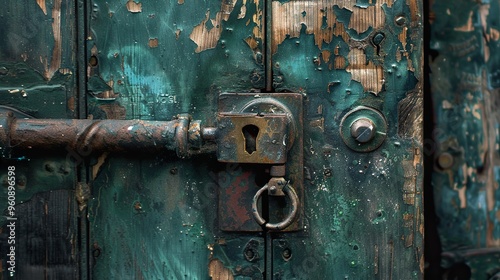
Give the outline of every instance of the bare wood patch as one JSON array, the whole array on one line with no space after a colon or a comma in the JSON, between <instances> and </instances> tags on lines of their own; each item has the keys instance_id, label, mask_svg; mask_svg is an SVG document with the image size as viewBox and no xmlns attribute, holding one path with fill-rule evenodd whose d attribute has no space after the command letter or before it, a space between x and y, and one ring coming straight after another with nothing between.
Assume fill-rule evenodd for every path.
<instances>
[{"instance_id":1,"label":"bare wood patch","mask_svg":"<svg viewBox=\"0 0 500 280\"><path fill-rule=\"evenodd\" d=\"M45 0L36 0L36 1L38 5L41 9L46 16L47 14L47 12Z\"/></svg>"},{"instance_id":2,"label":"bare wood patch","mask_svg":"<svg viewBox=\"0 0 500 280\"><path fill-rule=\"evenodd\" d=\"M154 48L158 47L158 38L150 38L148 44L148 45L150 48Z\"/></svg>"},{"instance_id":3,"label":"bare wood patch","mask_svg":"<svg viewBox=\"0 0 500 280\"><path fill-rule=\"evenodd\" d=\"M200 24L196 25L190 35L190 39L195 42L198 46L195 50L196 53L202 52L202 51L215 48L220 38L222 31L222 21L227 21L236 4L236 0L232 0L227 2L223 1L221 5L221 10L216 13L215 19L210 19L210 11L207 11L205 15L205 19L202 20ZM209 29L206 24L209 20L213 27Z\"/></svg>"},{"instance_id":4,"label":"bare wood patch","mask_svg":"<svg viewBox=\"0 0 500 280\"><path fill-rule=\"evenodd\" d=\"M56 0L53 2L52 13L52 28L53 32L54 44L51 60L49 66L47 59L44 60L45 68L44 77L49 80L53 77L54 73L61 67L62 53L62 45L61 22L61 8L62 0Z\"/></svg>"},{"instance_id":5,"label":"bare wood patch","mask_svg":"<svg viewBox=\"0 0 500 280\"><path fill-rule=\"evenodd\" d=\"M132 13L138 13L142 12L142 3L137 3L132 0L129 0L126 4L127 10Z\"/></svg>"},{"instance_id":6,"label":"bare wood patch","mask_svg":"<svg viewBox=\"0 0 500 280\"><path fill-rule=\"evenodd\" d=\"M209 266L209 276L214 280L232 280L235 278L234 277L230 269L225 267L223 263L219 260L218 259L214 259L210 261Z\"/></svg>"},{"instance_id":7,"label":"bare wood patch","mask_svg":"<svg viewBox=\"0 0 500 280\"><path fill-rule=\"evenodd\" d=\"M247 11L246 4L247 0L243 0L242 6L241 6L240 10L240 14L238 15L238 19L242 19L245 18L246 14L246 9Z\"/></svg>"},{"instance_id":8,"label":"bare wood patch","mask_svg":"<svg viewBox=\"0 0 500 280\"><path fill-rule=\"evenodd\" d=\"M380 5L370 6L364 9L360 8L356 8L352 14L351 19L349 24L349 28L351 28L360 33L367 31L369 27L376 29L380 28L384 25L385 21L385 14ZM382 0L377 2L383 2Z\"/></svg>"},{"instance_id":9,"label":"bare wood patch","mask_svg":"<svg viewBox=\"0 0 500 280\"><path fill-rule=\"evenodd\" d=\"M402 163L404 180L403 187L403 200L406 205L415 205L416 188L417 181L417 177L418 173L414 166L413 160L403 160Z\"/></svg>"},{"instance_id":10,"label":"bare wood patch","mask_svg":"<svg viewBox=\"0 0 500 280\"><path fill-rule=\"evenodd\" d=\"M365 55L363 49L353 48L348 55L349 66L345 69L352 74L352 79L359 82L363 85L365 91L370 92L376 95L381 91L384 82L383 67L379 65L375 65L372 61L367 61L366 55Z\"/></svg>"}]
</instances>

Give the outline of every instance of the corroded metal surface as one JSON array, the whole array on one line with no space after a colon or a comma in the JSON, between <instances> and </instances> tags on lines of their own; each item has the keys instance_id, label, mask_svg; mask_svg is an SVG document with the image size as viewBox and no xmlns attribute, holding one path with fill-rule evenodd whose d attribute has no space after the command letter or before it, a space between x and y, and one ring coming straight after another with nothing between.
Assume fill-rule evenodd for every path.
<instances>
[{"instance_id":1,"label":"corroded metal surface","mask_svg":"<svg viewBox=\"0 0 500 280\"><path fill-rule=\"evenodd\" d=\"M286 164L289 138L288 127L288 117L283 114L258 115L258 113L250 114L219 114L218 121L218 160L222 162L244 163L277 164ZM251 129L255 130L250 133Z\"/></svg>"},{"instance_id":2,"label":"corroded metal surface","mask_svg":"<svg viewBox=\"0 0 500 280\"><path fill-rule=\"evenodd\" d=\"M284 169L285 174L280 174L292 183L298 197L298 202L302 201L304 191L303 182L303 127L303 95L291 93L283 93L237 94L225 93L220 96L218 107L219 112L225 112L229 114L248 114L268 116L276 115L281 116L286 116L287 120L286 125L287 133L280 135L286 135L285 144L283 140L270 143L270 148L265 148L264 155L272 152L273 146L280 145L286 153L287 160ZM256 193L269 181L271 174L280 171L271 167L281 163L278 161L264 160L265 165L249 165L241 164L237 166L227 165L224 171L220 173L218 179L220 187L219 208L220 228L225 231L263 231L260 225L256 223L253 217L252 201ZM292 205L284 199L269 198L268 203L264 203L262 207L268 208L269 216L265 219L272 224L282 221L288 217ZM297 218L284 231L296 231L302 229L303 217L303 209L301 204L298 208ZM261 131L265 135L278 135L277 129L270 127L271 131ZM225 145L224 140L219 143Z\"/></svg>"},{"instance_id":3,"label":"corroded metal surface","mask_svg":"<svg viewBox=\"0 0 500 280\"><path fill-rule=\"evenodd\" d=\"M190 127L191 116L187 115L179 115L175 120L167 121L117 120L39 119L16 118L11 110L4 109L0 114L2 126L0 130L0 145L2 149L2 156L9 158L14 151L18 154L33 152L38 153L63 151L64 152L75 150L87 156L105 152L128 152L155 153L170 150L175 151L179 157L183 158L193 153L200 152L202 142L199 123L195 120ZM206 147L205 152L210 150Z\"/></svg>"},{"instance_id":4,"label":"corroded metal surface","mask_svg":"<svg viewBox=\"0 0 500 280\"><path fill-rule=\"evenodd\" d=\"M500 204L498 188L499 177L498 128L498 101L499 85L498 67L500 59L500 28L498 20L500 9L500 1L430 1L430 67L431 71L430 78L435 124L433 135L434 141L429 148L434 154L434 171L432 175L436 212L439 219L438 229L443 251L443 267L450 268L457 264L462 264L471 271L471 279L487 279L500 270L497 254L494 249L500 247ZM489 255L493 261L484 261ZM475 255L482 250L483 256Z\"/></svg>"}]
</instances>

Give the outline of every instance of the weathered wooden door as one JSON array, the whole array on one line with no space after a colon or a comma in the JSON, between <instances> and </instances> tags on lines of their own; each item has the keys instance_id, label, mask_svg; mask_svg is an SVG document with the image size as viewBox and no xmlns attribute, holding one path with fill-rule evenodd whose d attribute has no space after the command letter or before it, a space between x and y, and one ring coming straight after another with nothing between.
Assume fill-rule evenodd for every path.
<instances>
[{"instance_id":1,"label":"weathered wooden door","mask_svg":"<svg viewBox=\"0 0 500 280\"><path fill-rule=\"evenodd\" d=\"M6 210L0 235L3 277L7 279L11 273L19 279L415 279L423 276L422 127L422 2L418 0L374 0L272 1L268 0L176 1L91 1L35 0L2 2L0 32L4 37L0 50L0 99L1 107L2 188L0 208ZM178 137L164 148L162 140L184 129L201 145L187 152ZM273 183L284 185L285 196L274 196ZM12 196L16 206L8 208Z\"/></svg>"}]
</instances>

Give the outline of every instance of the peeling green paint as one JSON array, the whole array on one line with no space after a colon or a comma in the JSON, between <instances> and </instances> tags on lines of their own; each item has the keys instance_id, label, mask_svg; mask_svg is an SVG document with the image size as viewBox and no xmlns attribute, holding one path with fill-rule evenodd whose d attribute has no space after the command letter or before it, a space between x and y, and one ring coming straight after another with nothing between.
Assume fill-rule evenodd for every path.
<instances>
[{"instance_id":1,"label":"peeling green paint","mask_svg":"<svg viewBox=\"0 0 500 280\"><path fill-rule=\"evenodd\" d=\"M90 3L86 50L88 64L78 66L85 72L89 118L167 120L179 113L188 113L208 126L214 126L218 95L223 92L260 92L266 83L266 47L275 47L272 57L274 91L303 93L305 101L304 161L305 195L302 206L304 229L294 232L279 233L261 232L252 233L221 231L217 215L219 183L227 176L242 175L227 165L218 163L215 155L200 156L185 160L177 160L167 153L148 158L144 155L103 155L70 163L71 171L62 176L37 158L22 163L31 168L39 188L28 189L21 197L27 200L43 191L64 190L77 199L81 196L77 182L84 181L90 185L90 197L85 211L79 212L71 198L70 229L84 245L88 243L88 259L80 255L81 274L95 278L174 279L205 279L228 273L237 279L323 279L327 277L361 279L419 279L423 272L423 238L421 142L421 118L407 111L421 111L422 65L422 1L353 1L341 4L331 0L325 8L313 1L275 1L265 7L283 8L295 13L286 19L276 10L267 10L267 15L277 19L298 21L280 35L271 27L274 42L265 42L262 27L264 1L225 1L220 2L168 1L159 3L130 1L110 2L95 0ZM74 53L64 53L61 66L70 71L57 71L50 80L44 79L38 65L0 58L0 102L23 110L41 118L74 116L68 101L76 97ZM388 125L387 139L379 149L369 153L357 153L345 146L339 132L340 121L349 110L360 105L372 107L384 114ZM373 8L380 17L366 26L358 14ZM20 87L21 76L11 76L12 70L28 68L24 75L34 85ZM261 185L263 171L249 178ZM39 103L61 101L50 108L41 108ZM191 36L198 25L202 33L202 37ZM21 89L28 92L28 101L22 100ZM198 49L204 40L212 40L205 47ZM78 163L88 167L89 173L84 173ZM53 38L50 29L41 35ZM299 2L309 8L293 8ZM38 13L44 10L33 1ZM47 2L47 14L53 4ZM261 166L253 170L266 170Z\"/></svg>"}]
</instances>

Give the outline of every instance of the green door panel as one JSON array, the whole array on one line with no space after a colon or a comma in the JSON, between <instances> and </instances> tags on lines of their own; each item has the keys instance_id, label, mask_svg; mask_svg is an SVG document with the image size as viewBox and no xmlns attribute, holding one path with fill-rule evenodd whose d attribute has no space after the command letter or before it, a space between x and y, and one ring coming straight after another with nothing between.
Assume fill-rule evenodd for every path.
<instances>
[{"instance_id":1,"label":"green door panel","mask_svg":"<svg viewBox=\"0 0 500 280\"><path fill-rule=\"evenodd\" d=\"M89 113L98 118L154 119L159 120L169 119L177 113L191 113L196 119L205 118L211 123L215 107L219 91L246 92L263 87L263 80L260 27L261 7L260 1L253 1L242 5L241 1L206 2L202 4L190 1L180 4L174 1L134 4L120 2L110 3L103 1L93 1L88 44L90 58L96 58L89 70L89 91L94 98L89 98ZM129 6L139 6L130 12Z\"/></svg>"},{"instance_id":2,"label":"green door panel","mask_svg":"<svg viewBox=\"0 0 500 280\"><path fill-rule=\"evenodd\" d=\"M76 173L73 167L74 158L61 146L62 154L28 159L22 156L8 160L2 157L0 164L0 179L2 183L2 190L0 194L0 208L3 213L0 217L1 279L7 279L10 274L7 263L12 254L11 246L15 247L15 274L18 279L75 279L79 273L78 242L78 205L75 199L75 180ZM77 71L75 56L76 41L75 2L55 0L53 1L1 1L0 18L0 33L4 39L0 42L0 105L12 106L36 118L72 118L76 116L77 89L75 76ZM15 200L17 204L14 208L8 209L10 176L16 187ZM8 174L9 167L14 168L12 176ZM5 155L5 147L1 147L1 155ZM16 225L10 229L11 221Z\"/></svg>"},{"instance_id":3,"label":"green door panel","mask_svg":"<svg viewBox=\"0 0 500 280\"><path fill-rule=\"evenodd\" d=\"M55 0L53 1L31 1L24 3L13 1L2 1L2 8L0 12L1 23L0 32L4 38L0 44L0 104L14 107L37 118L71 118L76 116L76 62L75 57L76 39L75 4L70 1Z\"/></svg>"},{"instance_id":4,"label":"green door panel","mask_svg":"<svg viewBox=\"0 0 500 280\"><path fill-rule=\"evenodd\" d=\"M421 144L422 120L422 51L421 1L366 1L365 5L357 1L292 1L283 3L273 0L273 38L275 81L279 80L279 90L301 91L307 96L304 138L306 191L304 210L307 221L303 231L277 236L273 243L273 277L278 279L417 279L422 277L424 266L423 253L422 148ZM339 132L340 121L349 110L360 105L376 108L385 116L388 126L387 138L380 148L370 153L354 152L345 145ZM282 255L288 249L293 253L289 261Z\"/></svg>"},{"instance_id":5,"label":"green door panel","mask_svg":"<svg viewBox=\"0 0 500 280\"><path fill-rule=\"evenodd\" d=\"M196 119L202 119L205 125L214 125L218 94L223 91L236 92L250 92L263 87L261 23L262 5L259 1L250 1L244 4L240 1L208 2L204 3L167 1L154 3L115 2L93 1L90 26L89 55L98 62L89 70L89 113L95 118L112 118L169 120L178 113L188 112ZM220 232L218 224L218 177L224 174L225 166L217 163L216 156L198 157L187 160L176 160L168 154L149 159L125 158L102 155L106 162L94 175L90 220L91 242L97 251L92 272L94 278L155 279L206 279L211 275L234 275L240 279L257 279L254 274L261 277L264 270L264 243L260 239L251 262L245 259L245 247L259 235L242 235Z\"/></svg>"},{"instance_id":6,"label":"green door panel","mask_svg":"<svg viewBox=\"0 0 500 280\"><path fill-rule=\"evenodd\" d=\"M210 267L229 267L236 271L237 266L241 275L252 275L257 272L262 277L263 264L262 257L255 256L254 262L247 262L244 257L246 245L256 239L256 245L250 247L255 255L263 256L264 246L258 237L224 234L217 230L217 210L215 171L209 164L216 159L212 157L199 158L191 161L192 165L186 165L186 161L161 158L155 159L139 159L135 157L116 157L108 160L101 168L101 172L93 183L93 195L89 212L92 240L93 272L94 278L149 279L207 279Z\"/></svg>"}]
</instances>

